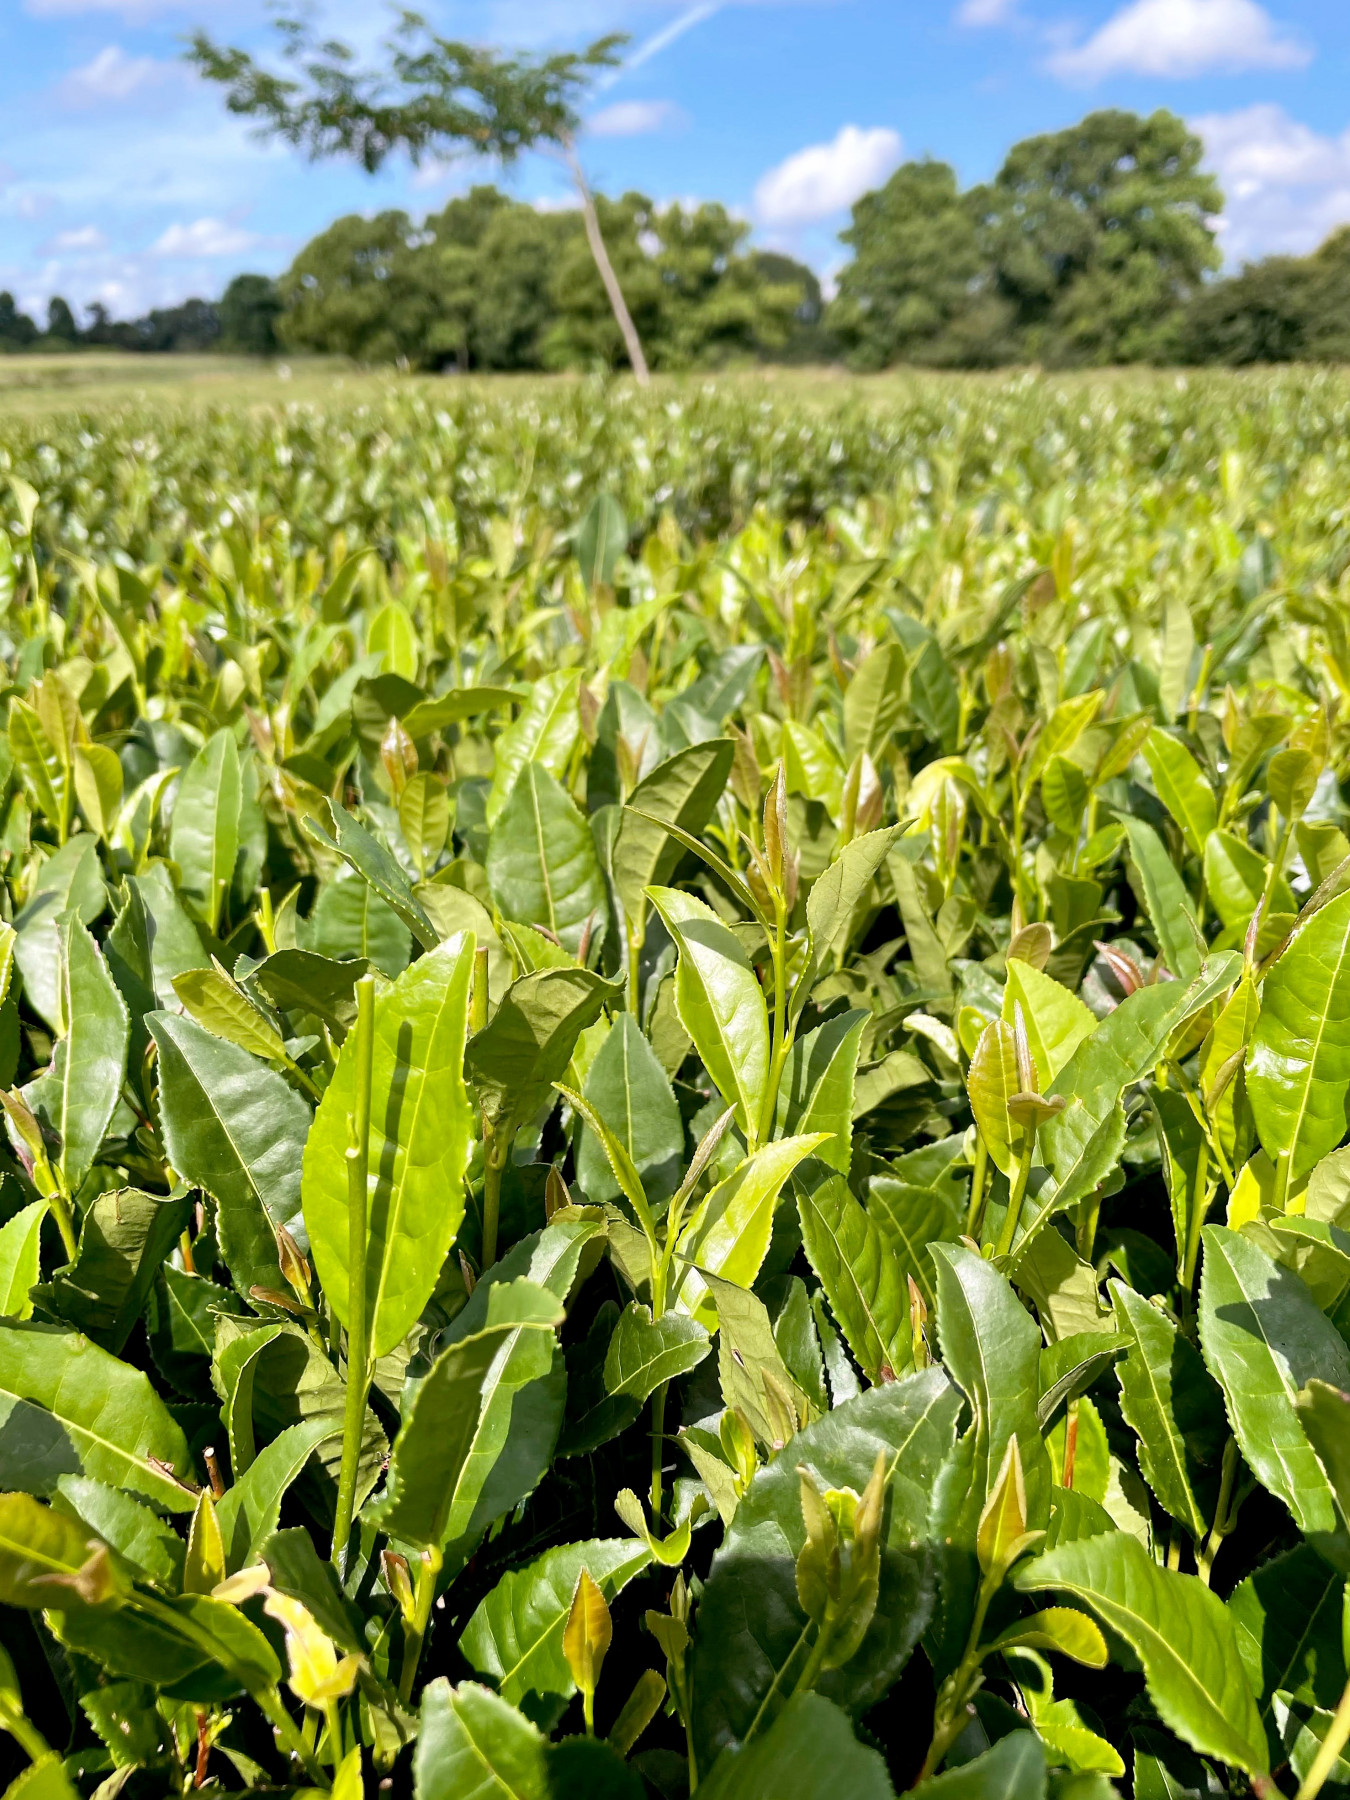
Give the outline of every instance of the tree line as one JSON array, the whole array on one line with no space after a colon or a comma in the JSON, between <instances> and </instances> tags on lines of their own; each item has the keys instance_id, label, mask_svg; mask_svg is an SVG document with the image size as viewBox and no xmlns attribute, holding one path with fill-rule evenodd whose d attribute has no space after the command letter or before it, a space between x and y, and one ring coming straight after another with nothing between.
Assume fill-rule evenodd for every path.
<instances>
[{"instance_id":1,"label":"tree line","mask_svg":"<svg viewBox=\"0 0 1350 1800\"><path fill-rule=\"evenodd\" d=\"M82 329L62 298L50 301L45 331L0 293L0 350L89 345L142 350L314 351L422 369L521 370L617 368L629 360L630 337L607 284L604 263L621 290L628 320L653 368L678 370L757 360L844 361L863 371L905 364L942 368L989 368L1034 362L1050 367L1350 360L1350 226L1339 229L1311 256L1272 256L1221 277L1216 230L1223 194L1201 166L1204 146L1176 115L1108 110L1015 145L992 181L963 190L951 165L931 159L909 161L855 205L841 239L851 252L828 305L812 270L789 257L750 246L747 226L718 204L658 206L642 194L585 195L590 210L542 211L484 184L419 222L400 210L341 218L308 243L279 281L243 274L215 304L196 300L119 323L96 306ZM590 223L603 237L604 261L596 257Z\"/></svg>"}]
</instances>

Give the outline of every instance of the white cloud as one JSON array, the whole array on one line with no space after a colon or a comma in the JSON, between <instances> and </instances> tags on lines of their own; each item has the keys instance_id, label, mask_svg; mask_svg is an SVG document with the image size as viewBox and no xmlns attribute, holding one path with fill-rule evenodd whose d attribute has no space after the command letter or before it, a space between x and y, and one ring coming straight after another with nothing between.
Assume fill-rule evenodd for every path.
<instances>
[{"instance_id":1,"label":"white cloud","mask_svg":"<svg viewBox=\"0 0 1350 1800\"><path fill-rule=\"evenodd\" d=\"M1212 114L1192 119L1189 124L1205 144L1207 164L1217 176L1227 198L1222 242L1230 261L1238 262L1273 253L1302 254L1315 247L1336 226L1350 221L1350 129L1337 136L1325 136L1287 115L1277 104L1261 103L1227 114Z\"/></svg>"},{"instance_id":2,"label":"white cloud","mask_svg":"<svg viewBox=\"0 0 1350 1800\"><path fill-rule=\"evenodd\" d=\"M108 240L104 232L91 224L84 226L65 230L57 233L43 249L54 255L104 251L108 246Z\"/></svg>"},{"instance_id":3,"label":"white cloud","mask_svg":"<svg viewBox=\"0 0 1350 1800\"><path fill-rule=\"evenodd\" d=\"M189 224L176 223L170 226L152 246L152 253L160 257L177 259L208 258L238 255L255 246L259 241L255 234L215 218L203 217Z\"/></svg>"},{"instance_id":4,"label":"white cloud","mask_svg":"<svg viewBox=\"0 0 1350 1800\"><path fill-rule=\"evenodd\" d=\"M180 73L176 67L147 56L131 57L119 45L108 45L89 62L66 75L58 85L57 91L60 98L70 105L85 107L111 102L126 101Z\"/></svg>"},{"instance_id":5,"label":"white cloud","mask_svg":"<svg viewBox=\"0 0 1350 1800\"><path fill-rule=\"evenodd\" d=\"M956 12L956 21L959 25L978 28L1011 23L1016 9L1017 0L963 0Z\"/></svg>"},{"instance_id":6,"label":"white cloud","mask_svg":"<svg viewBox=\"0 0 1350 1800\"><path fill-rule=\"evenodd\" d=\"M629 100L614 103L592 115L586 122L587 132L596 137L630 137L650 134L684 123L686 116L680 107L668 100Z\"/></svg>"},{"instance_id":7,"label":"white cloud","mask_svg":"<svg viewBox=\"0 0 1350 1800\"><path fill-rule=\"evenodd\" d=\"M884 126L865 130L852 124L844 126L831 143L808 146L766 173L755 187L755 210L760 223L770 226L800 226L824 219L847 208L864 193L884 181L902 158L902 141L898 133Z\"/></svg>"},{"instance_id":8,"label":"white cloud","mask_svg":"<svg viewBox=\"0 0 1350 1800\"><path fill-rule=\"evenodd\" d=\"M1257 0L1132 0L1083 43L1058 50L1050 59L1050 71L1066 81L1090 83L1124 72L1167 78L1185 78L1213 72L1303 67L1312 55L1307 47L1282 32Z\"/></svg>"}]
</instances>

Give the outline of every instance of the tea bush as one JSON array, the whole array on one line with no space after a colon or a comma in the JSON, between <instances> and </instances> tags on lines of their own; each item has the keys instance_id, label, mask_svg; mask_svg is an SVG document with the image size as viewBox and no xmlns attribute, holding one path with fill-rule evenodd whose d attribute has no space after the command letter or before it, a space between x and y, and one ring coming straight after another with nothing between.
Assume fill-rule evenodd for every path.
<instances>
[{"instance_id":1,"label":"tea bush","mask_svg":"<svg viewBox=\"0 0 1350 1800\"><path fill-rule=\"evenodd\" d=\"M773 401L741 390L398 390L381 406L85 415L4 430L2 577L9 728L0 750L0 1105L0 1708L25 1800L249 1788L288 1794L850 1800L1286 1794L1350 1785L1345 1589L1350 1552L1350 853L1346 832L1346 393L1338 377L918 388L898 399Z\"/></svg>"}]
</instances>

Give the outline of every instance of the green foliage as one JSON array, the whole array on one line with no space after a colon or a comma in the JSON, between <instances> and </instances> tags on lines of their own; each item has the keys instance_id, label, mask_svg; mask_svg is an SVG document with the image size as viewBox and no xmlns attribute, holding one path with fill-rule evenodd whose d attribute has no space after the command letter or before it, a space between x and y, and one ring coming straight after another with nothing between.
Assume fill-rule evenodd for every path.
<instances>
[{"instance_id":1,"label":"green foliage","mask_svg":"<svg viewBox=\"0 0 1350 1800\"><path fill-rule=\"evenodd\" d=\"M14 574L4 601L10 712L0 772L0 1606L19 1672L0 1659L0 1723L28 1758L28 1790L185 1792L204 1778L284 1791L644 1795L949 1794L1243 1793L1338 1775L1350 1543L1350 1056L1345 1053L1347 690L1336 487L1293 453L1313 438L1339 469L1332 402L1297 380L1249 420L1249 461L1226 440L1212 389L1124 394L1115 420L1043 391L973 395L888 416L802 415L791 452L726 393L662 402L583 391L492 403L474 391L389 399L383 445L351 414L162 428L177 495L124 499L132 449L85 427L12 438L0 510ZM221 524L220 491L268 500Z\"/></svg>"},{"instance_id":2,"label":"green foliage","mask_svg":"<svg viewBox=\"0 0 1350 1800\"><path fill-rule=\"evenodd\" d=\"M1160 110L1146 118L1115 110L1091 113L1071 128L1018 142L992 182L960 194L951 168L932 161L905 164L881 188L859 200L844 239L855 249L828 317L854 361L867 369L902 361L970 368L1028 359L1058 365L1170 360L1177 353L1188 304L1219 260L1209 219L1221 209L1221 197L1212 178L1198 172L1203 146L1176 116Z\"/></svg>"}]
</instances>

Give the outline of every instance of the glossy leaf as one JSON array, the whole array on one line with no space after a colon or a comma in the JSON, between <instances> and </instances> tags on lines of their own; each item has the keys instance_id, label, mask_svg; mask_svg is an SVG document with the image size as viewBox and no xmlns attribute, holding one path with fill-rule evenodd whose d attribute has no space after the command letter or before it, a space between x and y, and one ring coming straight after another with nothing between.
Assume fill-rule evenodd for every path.
<instances>
[{"instance_id":1,"label":"glossy leaf","mask_svg":"<svg viewBox=\"0 0 1350 1800\"><path fill-rule=\"evenodd\" d=\"M683 1125L671 1085L632 1013L618 1014L586 1078L585 1097L627 1153L649 1202L656 1206L676 1191L682 1177ZM584 1129L577 1151L577 1178L588 1200L602 1203L618 1197L619 1185L595 1133Z\"/></svg>"},{"instance_id":2,"label":"glossy leaf","mask_svg":"<svg viewBox=\"0 0 1350 1800\"><path fill-rule=\"evenodd\" d=\"M55 1271L42 1291L44 1309L71 1324L106 1351L119 1354L143 1310L160 1265L176 1245L191 1217L194 1203L190 1194L166 1198L152 1196L131 1187L99 1195L86 1209L81 1225L77 1256L69 1266Z\"/></svg>"},{"instance_id":3,"label":"glossy leaf","mask_svg":"<svg viewBox=\"0 0 1350 1800\"><path fill-rule=\"evenodd\" d=\"M708 1800L755 1800L770 1793L778 1800L835 1800L845 1792L851 1800L894 1800L895 1792L880 1753L859 1742L840 1708L818 1694L804 1692L793 1697L767 1730L741 1751L729 1750L718 1760L703 1787Z\"/></svg>"},{"instance_id":4,"label":"glossy leaf","mask_svg":"<svg viewBox=\"0 0 1350 1800\"><path fill-rule=\"evenodd\" d=\"M49 1496L63 1474L83 1474L149 1498L167 1511L191 1511L195 1496L174 1477L190 1475L188 1447L180 1429L142 1371L118 1360L74 1331L33 1323L0 1325L0 1485Z\"/></svg>"},{"instance_id":5,"label":"glossy leaf","mask_svg":"<svg viewBox=\"0 0 1350 1800\"><path fill-rule=\"evenodd\" d=\"M442 1677L428 1683L423 1692L414 1768L415 1800L548 1800L547 1741L537 1727L498 1694L480 1684L465 1682L453 1687Z\"/></svg>"},{"instance_id":6,"label":"glossy leaf","mask_svg":"<svg viewBox=\"0 0 1350 1800\"><path fill-rule=\"evenodd\" d=\"M704 903L678 890L657 887L650 895L677 946L676 1002L681 1020L726 1103L735 1107L738 1126L750 1138L756 1131L768 1077L769 1029L764 997L751 965L737 938Z\"/></svg>"},{"instance_id":7,"label":"glossy leaf","mask_svg":"<svg viewBox=\"0 0 1350 1800\"><path fill-rule=\"evenodd\" d=\"M972 1422L941 1471L933 1497L934 1530L946 1546L940 1567L938 1612L929 1644L943 1674L961 1655L979 1576L974 1553L979 1522L1012 1438L1017 1440L1023 1474L1028 1530L1044 1530L1049 1524L1051 1469L1036 1408L1040 1348L1038 1331L1006 1280L988 1262L964 1246L937 1243L929 1250L936 1268L937 1332L944 1367L970 1401Z\"/></svg>"},{"instance_id":8,"label":"glossy leaf","mask_svg":"<svg viewBox=\"0 0 1350 1800\"><path fill-rule=\"evenodd\" d=\"M625 808L613 860L615 886L630 921L641 918L645 912L647 887L668 884L685 852L681 841L652 821L665 818L694 836L703 830L725 788L732 764L733 745L729 739L715 739L688 746L661 762L635 786L630 797L633 811Z\"/></svg>"},{"instance_id":9,"label":"glossy leaf","mask_svg":"<svg viewBox=\"0 0 1350 1800\"><path fill-rule=\"evenodd\" d=\"M940 1370L930 1369L845 1402L798 1434L783 1453L757 1472L737 1510L705 1583L692 1659L694 1740L701 1767L719 1750L763 1732L788 1699L809 1653L813 1634L797 1594L795 1562L806 1540L797 1467L807 1465L829 1486L861 1492L884 1453L888 1495L882 1552L880 1597L871 1623L853 1660L819 1680L819 1691L854 1713L861 1713L895 1681L924 1629L932 1601L927 1522L931 1485L953 1439L961 1400Z\"/></svg>"},{"instance_id":10,"label":"glossy leaf","mask_svg":"<svg viewBox=\"0 0 1350 1800\"><path fill-rule=\"evenodd\" d=\"M238 750L232 731L223 727L208 740L182 773L175 800L169 850L180 871L185 902L211 933L216 933L223 903L232 885L240 841L239 834L242 793Z\"/></svg>"},{"instance_id":11,"label":"glossy leaf","mask_svg":"<svg viewBox=\"0 0 1350 1800\"><path fill-rule=\"evenodd\" d=\"M1180 1334L1170 1318L1121 1281L1110 1284L1117 1325L1128 1351L1117 1365L1123 1415L1137 1435L1140 1470L1167 1512L1199 1543L1207 1533L1213 1517L1217 1460L1223 1450L1215 1420L1217 1394L1192 1343Z\"/></svg>"},{"instance_id":12,"label":"glossy leaf","mask_svg":"<svg viewBox=\"0 0 1350 1800\"><path fill-rule=\"evenodd\" d=\"M1021 1566L1012 1579L1022 1592L1052 1588L1085 1603L1108 1629L1122 1636L1142 1662L1151 1698L1165 1724L1192 1747L1257 1776L1269 1771L1268 1751L1257 1707L1243 1669L1232 1619L1219 1599L1196 1578L1159 1567L1129 1533L1115 1531L1063 1545Z\"/></svg>"},{"instance_id":13,"label":"glossy leaf","mask_svg":"<svg viewBox=\"0 0 1350 1800\"><path fill-rule=\"evenodd\" d=\"M654 1323L650 1308L634 1301L621 1314L606 1355L604 1370L605 1390L612 1396L625 1396L642 1403L659 1385L691 1370L708 1355L710 1347L708 1333L696 1320L680 1313L668 1313Z\"/></svg>"},{"instance_id":14,"label":"glossy leaf","mask_svg":"<svg viewBox=\"0 0 1350 1800\"><path fill-rule=\"evenodd\" d=\"M1350 1081L1350 892L1321 909L1302 928L1266 977L1247 1061L1247 1090L1262 1145L1273 1161L1283 1155L1288 1161L1290 1183L1297 1183L1346 1136Z\"/></svg>"},{"instance_id":15,"label":"glossy leaf","mask_svg":"<svg viewBox=\"0 0 1350 1800\"><path fill-rule=\"evenodd\" d=\"M386 846L339 804L329 801L329 809L333 832L332 838L307 817L306 828L320 844L337 853L367 884L374 895L395 913L424 949L434 949L439 940L433 924L413 894L411 884Z\"/></svg>"},{"instance_id":16,"label":"glossy leaf","mask_svg":"<svg viewBox=\"0 0 1350 1800\"><path fill-rule=\"evenodd\" d=\"M707 1195L681 1233L676 1248L677 1263L685 1268L676 1288L680 1304L712 1325L700 1270L746 1288L753 1285L768 1252L774 1216L785 1182L801 1161L819 1148L819 1134L775 1140L750 1155Z\"/></svg>"},{"instance_id":17,"label":"glossy leaf","mask_svg":"<svg viewBox=\"0 0 1350 1800\"><path fill-rule=\"evenodd\" d=\"M506 992L490 1022L470 1039L465 1055L465 1070L491 1123L520 1122L533 1116L551 1095L553 1084L565 1075L580 1035L622 994L622 982L609 982L594 972L577 967L539 970L518 978Z\"/></svg>"},{"instance_id":18,"label":"glossy leaf","mask_svg":"<svg viewBox=\"0 0 1350 1800\"><path fill-rule=\"evenodd\" d=\"M415 1401L393 1445L386 1497L379 1510L380 1526L395 1538L433 1548L466 1529L470 1514L491 1463L474 1468L475 1452L482 1464L481 1426L488 1422L492 1383L518 1342L522 1345L526 1367L515 1372L514 1387L547 1374L552 1364L553 1335L562 1318L561 1305L549 1291L524 1280L494 1285L485 1329L456 1341L443 1352L420 1385ZM467 1468L473 1475L472 1492L459 1491ZM499 1441L488 1450L501 1450Z\"/></svg>"},{"instance_id":19,"label":"glossy leaf","mask_svg":"<svg viewBox=\"0 0 1350 1800\"><path fill-rule=\"evenodd\" d=\"M98 1541L78 1522L22 1492L0 1493L0 1604L37 1611L75 1598L71 1587L60 1585L75 1579L98 1547Z\"/></svg>"},{"instance_id":20,"label":"glossy leaf","mask_svg":"<svg viewBox=\"0 0 1350 1800\"><path fill-rule=\"evenodd\" d=\"M1302 1427L1295 1403L1298 1391L1314 1378L1343 1389L1350 1386L1350 1349L1316 1304L1304 1283L1240 1234L1220 1226L1205 1227L1199 1322L1206 1364L1223 1389L1232 1430L1253 1473L1291 1510L1300 1529L1341 1566L1350 1566L1346 1548L1333 1541L1339 1523L1332 1489Z\"/></svg>"},{"instance_id":21,"label":"glossy leaf","mask_svg":"<svg viewBox=\"0 0 1350 1800\"><path fill-rule=\"evenodd\" d=\"M1179 740L1155 727L1143 744L1143 755L1149 766L1159 797L1181 829L1191 853L1202 856L1210 835L1217 823L1217 805L1214 794L1194 758Z\"/></svg>"},{"instance_id":22,"label":"glossy leaf","mask_svg":"<svg viewBox=\"0 0 1350 1800\"><path fill-rule=\"evenodd\" d=\"M490 832L485 866L494 899L505 917L545 927L575 954L584 936L593 937L606 915L606 892L590 828L569 797L548 770L534 761L527 762Z\"/></svg>"},{"instance_id":23,"label":"glossy leaf","mask_svg":"<svg viewBox=\"0 0 1350 1800\"><path fill-rule=\"evenodd\" d=\"M630 1540L597 1540L557 1546L531 1562L504 1575L471 1616L460 1640L460 1649L473 1668L495 1682L503 1698L518 1704L530 1693L568 1698L577 1690L562 1650L562 1634L580 1572L585 1567L611 1606L616 1596L651 1560L646 1545Z\"/></svg>"},{"instance_id":24,"label":"glossy leaf","mask_svg":"<svg viewBox=\"0 0 1350 1800\"><path fill-rule=\"evenodd\" d=\"M1157 833L1141 819L1123 818L1132 860L1152 930L1163 962L1170 974L1188 982L1199 972L1204 943L1196 925L1187 888Z\"/></svg>"},{"instance_id":25,"label":"glossy leaf","mask_svg":"<svg viewBox=\"0 0 1350 1800\"><path fill-rule=\"evenodd\" d=\"M1006 1024L1013 1024L1015 1006L1021 1004L1029 1045L1043 1085L1048 1088L1080 1045L1096 1029L1097 1021L1083 1002L1059 982L1023 960L1009 956L1002 1017Z\"/></svg>"},{"instance_id":26,"label":"glossy leaf","mask_svg":"<svg viewBox=\"0 0 1350 1800\"><path fill-rule=\"evenodd\" d=\"M486 801L486 821L489 827L495 824L527 763L534 761L552 775L560 774L575 745L577 730L577 700L580 677L578 670L551 671L533 684L521 714L496 740L492 785Z\"/></svg>"},{"instance_id":27,"label":"glossy leaf","mask_svg":"<svg viewBox=\"0 0 1350 1800\"><path fill-rule=\"evenodd\" d=\"M274 1438L216 1503L216 1514L225 1552L227 1573L232 1574L256 1557L276 1529L283 1499L314 1450L326 1439L336 1434L333 1421L321 1418L291 1426Z\"/></svg>"},{"instance_id":28,"label":"glossy leaf","mask_svg":"<svg viewBox=\"0 0 1350 1800\"><path fill-rule=\"evenodd\" d=\"M275 1289L283 1285L277 1264L275 1228L282 1225L305 1247L307 1242L300 1204L300 1164L312 1117L308 1106L281 1075L236 1046L214 1037L194 1022L178 1015L156 1012L147 1021L158 1049L160 1118L170 1163L186 1183L205 1189L218 1202L221 1249L238 1288L247 1295L255 1285Z\"/></svg>"},{"instance_id":29,"label":"glossy leaf","mask_svg":"<svg viewBox=\"0 0 1350 1800\"><path fill-rule=\"evenodd\" d=\"M62 1012L68 1025L60 1061L60 1085L54 1122L62 1140L61 1166L70 1189L78 1190L98 1153L120 1095L126 1064L130 1022L124 1002L92 937L76 916L66 920L62 935Z\"/></svg>"},{"instance_id":30,"label":"glossy leaf","mask_svg":"<svg viewBox=\"0 0 1350 1800\"><path fill-rule=\"evenodd\" d=\"M24 1321L32 1316L32 1302L29 1291L38 1280L41 1231L48 1209L48 1201L39 1199L22 1208L0 1228L0 1317Z\"/></svg>"},{"instance_id":31,"label":"glossy leaf","mask_svg":"<svg viewBox=\"0 0 1350 1800\"><path fill-rule=\"evenodd\" d=\"M475 948L470 939L453 939L417 961L375 1001L367 1213L366 1314L370 1354L379 1358L399 1343L423 1310L464 1213L464 1186L473 1123L462 1070ZM349 1317L347 1167L348 1121L355 1109L355 1037L349 1039L317 1112L304 1149L304 1218L319 1275L338 1319Z\"/></svg>"},{"instance_id":32,"label":"glossy leaf","mask_svg":"<svg viewBox=\"0 0 1350 1800\"><path fill-rule=\"evenodd\" d=\"M842 1177L835 1174L810 1193L802 1187L797 1194L804 1247L823 1288L832 1313L861 1369L874 1382L907 1369L912 1361L910 1305L903 1267L893 1254L885 1234L854 1197Z\"/></svg>"},{"instance_id":33,"label":"glossy leaf","mask_svg":"<svg viewBox=\"0 0 1350 1800\"><path fill-rule=\"evenodd\" d=\"M851 1161L856 1069L867 1015L858 1011L843 1013L793 1041L783 1068L778 1097L775 1130L781 1136L819 1132L829 1134L815 1152L823 1164L847 1175Z\"/></svg>"}]
</instances>

